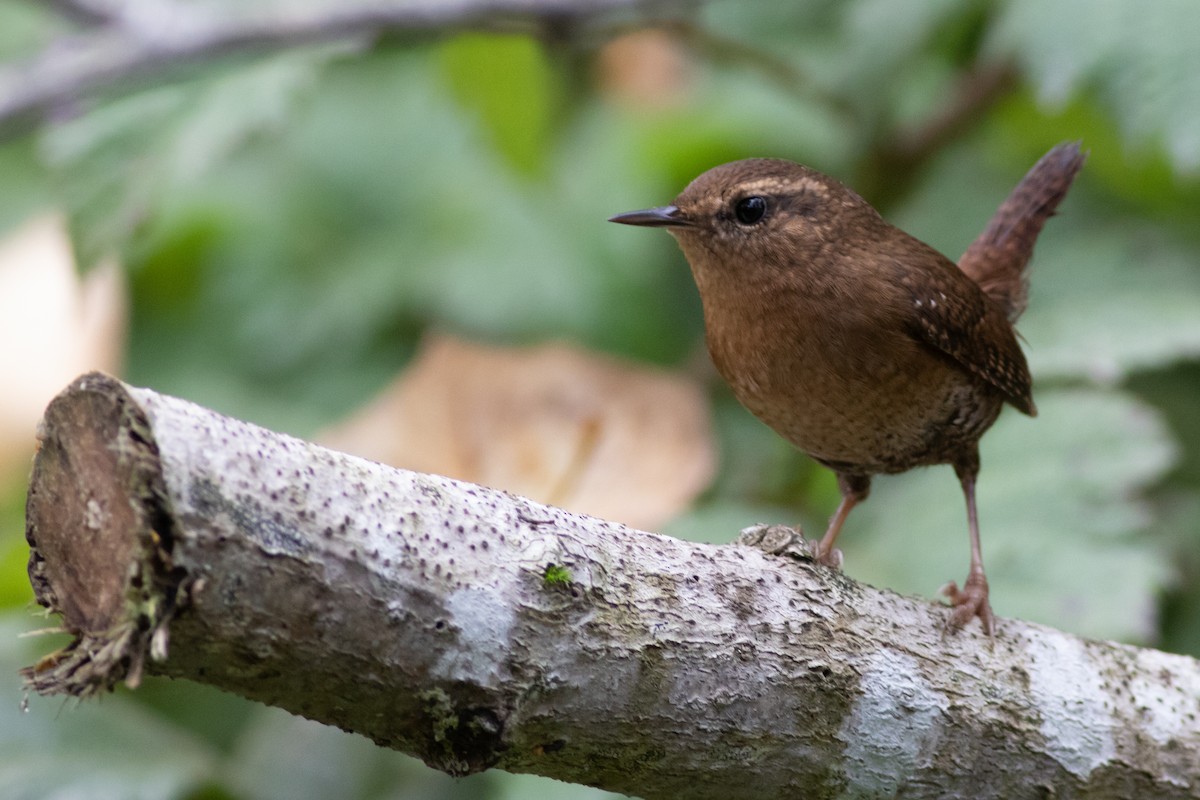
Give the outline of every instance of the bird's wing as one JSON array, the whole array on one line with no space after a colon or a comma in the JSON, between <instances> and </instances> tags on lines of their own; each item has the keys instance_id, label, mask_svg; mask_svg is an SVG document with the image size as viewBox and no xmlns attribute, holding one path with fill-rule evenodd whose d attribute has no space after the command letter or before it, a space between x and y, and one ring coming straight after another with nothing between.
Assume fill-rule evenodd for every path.
<instances>
[{"instance_id":1,"label":"bird's wing","mask_svg":"<svg viewBox=\"0 0 1200 800\"><path fill-rule=\"evenodd\" d=\"M1033 416L1036 412L1031 393L1031 379L1025 357L1017 341L1015 332L999 305L987 298L976 284L947 259L937 254L935 269L900 269L901 282L909 291L912 307L910 313L910 333L920 341L943 353L969 372L982 379L1004 394L1008 402L1024 413ZM930 262L927 255L922 260L927 266Z\"/></svg>"}]
</instances>

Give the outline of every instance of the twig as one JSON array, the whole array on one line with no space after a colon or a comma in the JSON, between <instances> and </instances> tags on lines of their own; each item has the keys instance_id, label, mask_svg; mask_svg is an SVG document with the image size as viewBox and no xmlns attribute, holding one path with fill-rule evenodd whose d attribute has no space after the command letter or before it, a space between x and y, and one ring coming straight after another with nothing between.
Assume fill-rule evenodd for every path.
<instances>
[{"instance_id":1,"label":"twig","mask_svg":"<svg viewBox=\"0 0 1200 800\"><path fill-rule=\"evenodd\" d=\"M762 49L703 27L686 18L679 18L665 23L663 27L674 32L696 50L719 62L744 66L754 70L764 78L799 100L816 99L844 122L852 123L859 112L846 98L819 85L800 69L789 62Z\"/></svg>"},{"instance_id":2,"label":"twig","mask_svg":"<svg viewBox=\"0 0 1200 800\"><path fill-rule=\"evenodd\" d=\"M275 3L268 12L232 14L206 13L206 9L160 0L124 4L116 17L104 13L107 4L79 0L57 0L72 16L103 24L57 41L24 63L7 66L0 73L0 130L19 131L44 115L109 87L127 88L158 72L234 53L261 53L316 43L373 38L389 32L427 32L454 29L485 29L535 32L548 23L561 28L566 21L582 22L615 14L636 12L657 5L653 0L419 0L410 3L397 0L363 0L357 4L334 4L294 8Z\"/></svg>"},{"instance_id":3,"label":"twig","mask_svg":"<svg viewBox=\"0 0 1200 800\"><path fill-rule=\"evenodd\" d=\"M943 109L915 129L901 132L888 147L890 161L912 168L918 167L965 131L1000 99L1016 85L1017 74L1014 66L1007 62L980 64L961 76L951 94L951 99Z\"/></svg>"},{"instance_id":4,"label":"twig","mask_svg":"<svg viewBox=\"0 0 1200 800\"><path fill-rule=\"evenodd\" d=\"M947 104L922 124L908 130L887 130L882 132L863 162L855 183L856 188L876 206L882 208L906 191L929 159L936 155L950 143L967 132L991 108L1016 85L1017 71L1010 62L978 64L959 78Z\"/></svg>"}]
</instances>

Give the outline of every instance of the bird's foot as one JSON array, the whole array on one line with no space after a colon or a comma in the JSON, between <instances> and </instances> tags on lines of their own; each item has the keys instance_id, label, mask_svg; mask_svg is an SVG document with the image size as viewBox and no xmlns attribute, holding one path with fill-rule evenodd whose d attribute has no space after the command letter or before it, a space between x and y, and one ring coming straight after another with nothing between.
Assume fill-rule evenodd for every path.
<instances>
[{"instance_id":1,"label":"bird's foot","mask_svg":"<svg viewBox=\"0 0 1200 800\"><path fill-rule=\"evenodd\" d=\"M801 528L782 525L757 524L740 531L735 543L762 550L769 555L785 556L806 561L813 561L837 570L841 569L843 558L841 550L834 547L829 553L823 554L819 553L819 541L805 539Z\"/></svg>"},{"instance_id":2,"label":"bird's foot","mask_svg":"<svg viewBox=\"0 0 1200 800\"><path fill-rule=\"evenodd\" d=\"M979 618L984 631L990 638L994 634L994 617L988 600L989 589L985 574L981 571L971 570L961 590L955 581L950 581L941 588L940 593L948 598L953 609L947 626L953 630L961 629L975 617Z\"/></svg>"}]
</instances>

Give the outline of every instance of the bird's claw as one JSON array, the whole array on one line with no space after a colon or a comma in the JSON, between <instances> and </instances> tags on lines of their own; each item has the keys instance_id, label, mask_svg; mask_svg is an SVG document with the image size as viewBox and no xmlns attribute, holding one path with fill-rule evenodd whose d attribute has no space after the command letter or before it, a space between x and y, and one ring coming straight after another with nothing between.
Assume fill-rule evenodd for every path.
<instances>
[{"instance_id":1,"label":"bird's claw","mask_svg":"<svg viewBox=\"0 0 1200 800\"><path fill-rule=\"evenodd\" d=\"M947 627L952 630L960 629L970 622L974 617L978 617L985 633L991 638L994 633L994 619L988 598L989 589L986 577L982 572L971 571L961 590L955 581L950 581L941 588L940 593L948 598L953 609Z\"/></svg>"},{"instance_id":2,"label":"bird's claw","mask_svg":"<svg viewBox=\"0 0 1200 800\"><path fill-rule=\"evenodd\" d=\"M805 539L801 528L782 525L757 524L740 531L735 543L756 548L770 555L785 556L806 561L813 561L837 570L841 569L843 558L841 550L834 547L829 553L819 555L819 541Z\"/></svg>"},{"instance_id":3,"label":"bird's claw","mask_svg":"<svg viewBox=\"0 0 1200 800\"><path fill-rule=\"evenodd\" d=\"M736 540L737 544L753 547L771 555L799 555L796 551L807 547L809 543L805 540L801 529L782 525L769 525L760 523L741 530Z\"/></svg>"},{"instance_id":4,"label":"bird's claw","mask_svg":"<svg viewBox=\"0 0 1200 800\"><path fill-rule=\"evenodd\" d=\"M812 559L816 562L837 571L841 571L844 560L844 556L840 548L831 548L828 552L821 554L817 554L819 547L819 542L810 543L813 551Z\"/></svg>"}]
</instances>

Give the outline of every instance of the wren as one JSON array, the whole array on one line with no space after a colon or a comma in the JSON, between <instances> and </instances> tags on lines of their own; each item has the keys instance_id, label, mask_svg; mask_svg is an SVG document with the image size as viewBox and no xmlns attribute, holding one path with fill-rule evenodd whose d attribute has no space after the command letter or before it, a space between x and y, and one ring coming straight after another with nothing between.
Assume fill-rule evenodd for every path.
<instances>
[{"instance_id":1,"label":"wren","mask_svg":"<svg viewBox=\"0 0 1200 800\"><path fill-rule=\"evenodd\" d=\"M980 544L975 496L980 440L1007 403L1026 415L1036 415L1029 370L1012 325L1027 303L1026 267L1039 231L1065 195L1086 157L1075 142L1054 147L1024 177L957 265L931 247L885 221L873 207L843 184L807 167L779 159L748 159L717 166L694 179L671 205L615 215L611 222L666 228L681 245L702 299L708 349L715 365L743 405L792 444L836 473L842 500L812 554L818 562L837 568L842 554L833 546L852 508L867 498L872 476L942 463L953 466L965 496L970 540L970 568L962 589L952 581L942 589L953 607L949 625L959 628L977 616L990 637L994 626Z\"/></svg>"}]
</instances>

